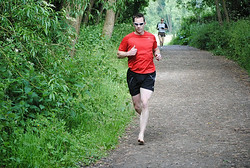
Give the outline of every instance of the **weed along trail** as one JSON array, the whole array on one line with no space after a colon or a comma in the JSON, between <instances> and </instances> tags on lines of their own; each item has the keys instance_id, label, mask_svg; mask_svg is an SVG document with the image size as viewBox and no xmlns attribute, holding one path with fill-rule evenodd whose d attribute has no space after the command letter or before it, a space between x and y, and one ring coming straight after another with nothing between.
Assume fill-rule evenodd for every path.
<instances>
[{"instance_id":1,"label":"weed along trail","mask_svg":"<svg viewBox=\"0 0 250 168\"><path fill-rule=\"evenodd\" d=\"M138 145L137 138L139 130L138 124L139 120L138 115L128 128L125 135L120 139L120 143L115 150L111 151L109 156L88 167L140 168L169 168L179 167L183 168L206 167L214 168L217 167L250 167L250 84L248 75L238 67L235 63L224 58L225 57L213 56L211 53L186 46L164 46L161 52L164 58L160 62L156 62L157 70L157 77L155 91L150 101L150 115L145 137L145 145Z\"/></svg>"}]
</instances>

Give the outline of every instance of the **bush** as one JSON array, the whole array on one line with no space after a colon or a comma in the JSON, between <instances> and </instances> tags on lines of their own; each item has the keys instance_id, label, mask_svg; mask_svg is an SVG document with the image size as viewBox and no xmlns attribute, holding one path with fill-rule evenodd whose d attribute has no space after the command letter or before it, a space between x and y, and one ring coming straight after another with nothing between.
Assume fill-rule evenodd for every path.
<instances>
[{"instance_id":1,"label":"bush","mask_svg":"<svg viewBox=\"0 0 250 168\"><path fill-rule=\"evenodd\" d=\"M224 28L221 28L217 22L213 22L209 24L196 25L192 25L191 28L192 36L191 34L189 45L196 47L200 49L207 50L215 50L218 52L223 48L227 48L227 44L228 44L227 40L228 40L226 35L225 33L221 33L221 31L224 31Z\"/></svg>"},{"instance_id":2,"label":"bush","mask_svg":"<svg viewBox=\"0 0 250 168\"><path fill-rule=\"evenodd\" d=\"M125 76L127 63L116 58L116 51L124 31L129 26L121 25L115 30L112 40L100 39L102 25L86 27L82 29L76 49L76 55L73 59L69 56L70 42L68 38L71 34L63 26L64 14L55 12L50 8L50 4L44 4L45 1L21 1L9 2L5 0L0 2L1 10L4 10L0 24L0 43L1 47L0 68L1 75L0 94L1 101L0 106L0 167L74 167L80 162L86 165L103 156L107 150L111 149L118 143L118 139L122 134L126 125L133 115L130 106L130 101Z\"/></svg>"},{"instance_id":3,"label":"bush","mask_svg":"<svg viewBox=\"0 0 250 168\"><path fill-rule=\"evenodd\" d=\"M170 43L171 44L188 45L192 39L189 37L197 30L192 29L192 28L197 26L198 25L203 25L214 21L215 19L216 21L216 17L213 13L207 12L209 13L204 13L202 17L198 18L194 16L190 16L186 18L182 18L181 24L181 28L180 29L177 33L175 37Z\"/></svg>"},{"instance_id":4,"label":"bush","mask_svg":"<svg viewBox=\"0 0 250 168\"><path fill-rule=\"evenodd\" d=\"M197 19L193 16L192 16L188 18L183 18L182 22L181 23L181 27L179 31L177 33L175 37L170 43L171 44L187 45L188 44L190 40L189 38L191 34L190 25L192 25L196 20Z\"/></svg>"},{"instance_id":5,"label":"bush","mask_svg":"<svg viewBox=\"0 0 250 168\"><path fill-rule=\"evenodd\" d=\"M58 70L56 67L63 58L58 56L62 53L66 54L66 46L58 47L62 32L58 18L59 13L54 13L48 5L42 3L43 1L10 1L3 0L0 3L2 13L0 25L0 42L1 46L0 55L1 53L0 62L1 81L0 90L1 99L0 106L0 127L1 131L0 136L0 166L13 166L15 162L19 163L21 161L17 155L17 145L19 142L19 136L25 134L28 130L30 126L30 122L35 119L40 115L47 117L51 116L51 111L58 112L58 103L65 97L64 94L68 91L63 79L59 79ZM52 44L52 40L58 42L56 46ZM57 92L59 99L55 100ZM54 81L58 82L54 86ZM54 55L56 51L58 55Z\"/></svg>"},{"instance_id":6,"label":"bush","mask_svg":"<svg viewBox=\"0 0 250 168\"><path fill-rule=\"evenodd\" d=\"M243 68L247 69L250 74L250 49L249 51L250 45L250 20L248 19L245 20L240 20L230 25L228 30L227 32L228 36L228 40L229 44L228 45L229 47L227 53L228 53L228 57L238 62Z\"/></svg>"},{"instance_id":7,"label":"bush","mask_svg":"<svg viewBox=\"0 0 250 168\"><path fill-rule=\"evenodd\" d=\"M218 22L214 22L201 24L193 23L189 25L184 21L184 27L180 31L178 35L183 34L187 35L182 38L178 36L173 40L171 44L189 45L200 49L212 51L215 55L224 55L233 60L239 63L240 66L244 68L250 73L250 56L249 58L250 53L249 46L250 46L249 42L250 34L250 23L249 19L244 19L246 20L241 20L220 26Z\"/></svg>"}]
</instances>

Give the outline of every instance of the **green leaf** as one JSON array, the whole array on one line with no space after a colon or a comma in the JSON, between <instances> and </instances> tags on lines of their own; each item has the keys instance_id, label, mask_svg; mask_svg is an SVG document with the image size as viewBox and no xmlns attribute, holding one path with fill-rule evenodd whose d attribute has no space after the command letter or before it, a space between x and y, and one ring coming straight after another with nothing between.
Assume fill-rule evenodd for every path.
<instances>
[{"instance_id":1,"label":"green leaf","mask_svg":"<svg viewBox=\"0 0 250 168\"><path fill-rule=\"evenodd\" d=\"M16 114L15 113L11 113L7 115L11 118L15 118L16 116Z\"/></svg>"},{"instance_id":2,"label":"green leaf","mask_svg":"<svg viewBox=\"0 0 250 168\"><path fill-rule=\"evenodd\" d=\"M45 108L45 106L41 105L39 105L39 107L41 110Z\"/></svg>"},{"instance_id":3,"label":"green leaf","mask_svg":"<svg viewBox=\"0 0 250 168\"><path fill-rule=\"evenodd\" d=\"M83 88L87 85L83 84L76 84L74 85L80 88Z\"/></svg>"},{"instance_id":4,"label":"green leaf","mask_svg":"<svg viewBox=\"0 0 250 168\"><path fill-rule=\"evenodd\" d=\"M32 89L28 86L25 86L24 90L27 95L31 90Z\"/></svg>"},{"instance_id":5,"label":"green leaf","mask_svg":"<svg viewBox=\"0 0 250 168\"><path fill-rule=\"evenodd\" d=\"M32 113L31 112L28 116L34 119L35 118L36 118L34 114Z\"/></svg>"}]
</instances>

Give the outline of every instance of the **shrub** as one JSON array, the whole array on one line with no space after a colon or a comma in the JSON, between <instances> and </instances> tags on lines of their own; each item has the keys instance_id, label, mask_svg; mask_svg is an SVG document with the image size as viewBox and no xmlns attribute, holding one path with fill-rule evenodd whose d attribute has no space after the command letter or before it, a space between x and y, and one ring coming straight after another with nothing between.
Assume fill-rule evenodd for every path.
<instances>
[{"instance_id":1,"label":"shrub","mask_svg":"<svg viewBox=\"0 0 250 168\"><path fill-rule=\"evenodd\" d=\"M44 4L45 1L13 1L9 2L5 0L0 2L1 10L4 10L0 24L0 43L1 47L0 68L1 77L0 92L0 161L0 167L74 167L80 161L84 164L88 164L104 155L106 151L113 148L133 115L131 111L125 76L125 61L116 59L116 50L122 35L121 31L115 30L114 37L110 40L100 38L102 25L86 27L82 29L76 49L76 54L74 58L69 57L70 42L68 38L69 34L63 26L64 15L53 11L48 4ZM121 25L121 29L125 29L126 25Z\"/></svg>"},{"instance_id":2,"label":"shrub","mask_svg":"<svg viewBox=\"0 0 250 168\"><path fill-rule=\"evenodd\" d=\"M183 19L181 23L181 27L179 31L177 33L175 37L170 43L171 44L187 45L188 44L190 39L189 38L191 34L190 25L192 25L196 19L193 15L192 17L184 18Z\"/></svg>"},{"instance_id":3,"label":"shrub","mask_svg":"<svg viewBox=\"0 0 250 168\"><path fill-rule=\"evenodd\" d=\"M228 41L227 43L228 39L225 33L221 33L225 31L223 26L221 28L217 22L211 22L213 23L198 25L192 25L191 28L192 36L191 34L189 45L205 50L215 50L218 52L223 48L227 47Z\"/></svg>"},{"instance_id":4,"label":"shrub","mask_svg":"<svg viewBox=\"0 0 250 168\"><path fill-rule=\"evenodd\" d=\"M250 72L250 49L249 51L250 45L250 23L249 19L245 19L247 20L240 20L231 24L230 25L228 31L227 30L229 45L228 43L229 47L227 54L228 52L228 57L236 61L243 67L248 70L249 74Z\"/></svg>"},{"instance_id":5,"label":"shrub","mask_svg":"<svg viewBox=\"0 0 250 168\"><path fill-rule=\"evenodd\" d=\"M173 44L188 45L196 47L200 49L212 51L215 55L224 55L233 60L239 63L240 66L244 68L250 73L250 62L249 37L250 39L249 19L244 19L236 22L232 22L228 24L224 24L223 26L219 26L218 22L212 22L204 24L200 24L194 23L188 25L185 21L184 25L177 35L184 34L186 35L181 38L178 36L170 43Z\"/></svg>"}]
</instances>

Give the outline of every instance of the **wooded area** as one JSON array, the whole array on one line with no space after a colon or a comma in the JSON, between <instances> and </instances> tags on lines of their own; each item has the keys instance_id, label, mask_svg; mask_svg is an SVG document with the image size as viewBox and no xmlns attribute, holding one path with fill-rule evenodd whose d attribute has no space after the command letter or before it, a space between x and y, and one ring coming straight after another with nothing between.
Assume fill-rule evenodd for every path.
<instances>
[{"instance_id":1,"label":"wooded area","mask_svg":"<svg viewBox=\"0 0 250 168\"><path fill-rule=\"evenodd\" d=\"M116 59L116 52L120 42L125 35L133 31L132 23L132 15L138 12L146 13L148 30L155 29L155 24L161 17L166 20L171 33L175 35L174 44L192 45L202 49L211 50L218 54L226 54L250 72L249 57L249 14L250 8L247 0L187 0L183 1L159 0L152 1L148 0L0 0L0 71L1 75L0 92L0 167L77 167L79 162L86 166L104 156L107 151L115 147L126 126L130 121L134 114L131 110L125 79L126 63Z\"/></svg>"},{"instance_id":2,"label":"wooded area","mask_svg":"<svg viewBox=\"0 0 250 168\"><path fill-rule=\"evenodd\" d=\"M150 1L152 6L155 11L148 10L148 16L152 17L155 19L159 17L164 18L169 28L169 31L172 32L173 24L176 28L175 31L178 31L180 22L182 18L191 15L197 16L197 21L204 15L210 14L211 15L217 13L217 20L222 27L223 21L229 23L229 20L235 21L249 16L249 11L250 7L246 0L237 1L229 0L183 0L185 1L178 0L174 1L166 0L155 0L151 1L147 0L128 0L124 1L120 0L104 0L100 1L94 0L84 1L81 2L73 1L71 5L67 4L60 1L52 1L51 3L59 4L55 8L60 9L66 4L67 16L72 17L75 21L75 23L69 22L75 29L77 34L79 34L79 27L82 25L87 25L98 24L101 17L104 22L103 30L102 34L110 38L112 34L115 23L127 23L131 22L131 18L133 14L140 12L146 12L144 8L148 7ZM159 5L155 5L156 2ZM73 40L76 41L77 39Z\"/></svg>"}]
</instances>

